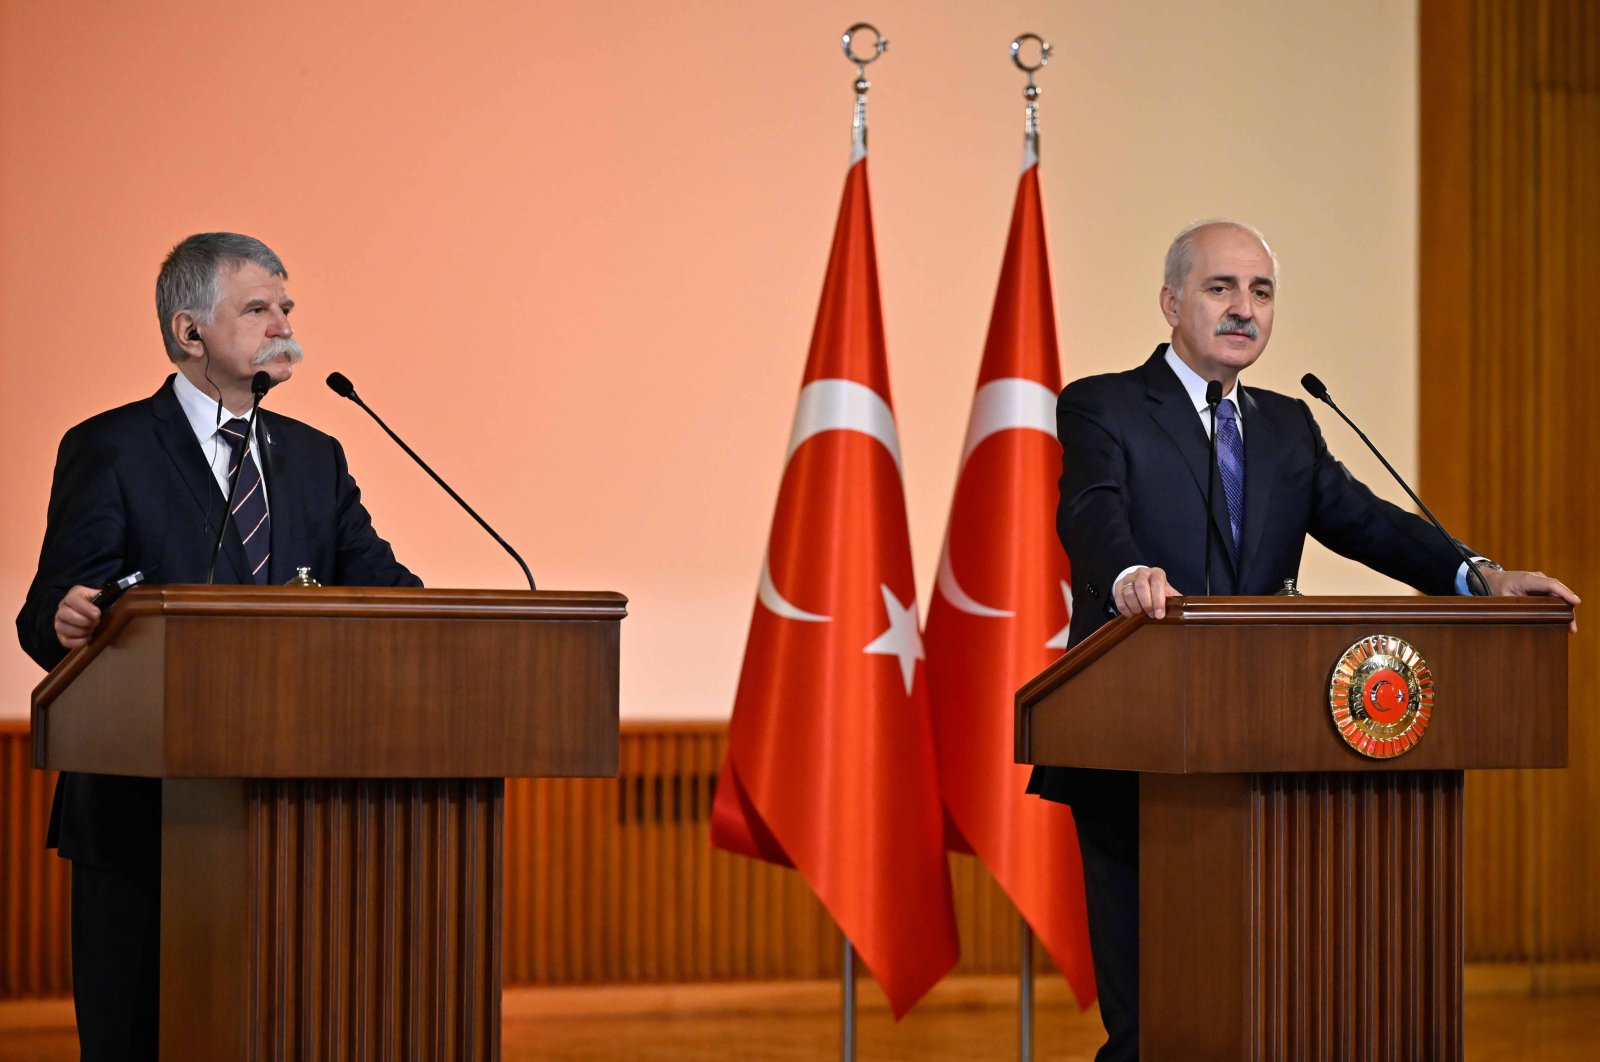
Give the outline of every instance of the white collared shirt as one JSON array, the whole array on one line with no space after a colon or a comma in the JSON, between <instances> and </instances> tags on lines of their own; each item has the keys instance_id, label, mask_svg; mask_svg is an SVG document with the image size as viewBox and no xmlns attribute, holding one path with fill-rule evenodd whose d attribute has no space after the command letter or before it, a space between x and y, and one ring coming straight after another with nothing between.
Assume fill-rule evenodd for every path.
<instances>
[{"instance_id":1,"label":"white collared shirt","mask_svg":"<svg viewBox=\"0 0 1600 1062\"><path fill-rule=\"evenodd\" d=\"M198 441L223 495L227 494L231 452L229 444L221 432L221 425L236 417L248 420L248 413L237 414L223 408L219 414L219 399L204 394L181 372L175 376L174 393ZM258 422L253 432L257 443L263 430ZM263 501L267 500L265 478L263 474L262 491ZM254 451L259 454L259 446L253 446Z\"/></svg>"},{"instance_id":2,"label":"white collared shirt","mask_svg":"<svg viewBox=\"0 0 1600 1062\"><path fill-rule=\"evenodd\" d=\"M1164 359L1179 378L1196 409L1208 438L1212 429L1209 408L1205 400L1208 382L1181 360L1172 345L1168 343ZM1241 405L1237 397L1238 381L1237 376L1234 385L1223 397L1225 401L1231 400L1235 409L1236 421L1242 439L1244 429Z\"/></svg>"}]
</instances>

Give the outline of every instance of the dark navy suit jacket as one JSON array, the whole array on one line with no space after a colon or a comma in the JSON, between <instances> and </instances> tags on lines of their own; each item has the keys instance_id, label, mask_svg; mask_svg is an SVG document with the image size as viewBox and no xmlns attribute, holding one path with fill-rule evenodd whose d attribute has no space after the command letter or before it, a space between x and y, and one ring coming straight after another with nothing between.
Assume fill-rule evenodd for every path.
<instances>
[{"instance_id":1,"label":"dark navy suit jacket","mask_svg":"<svg viewBox=\"0 0 1600 1062\"><path fill-rule=\"evenodd\" d=\"M1164 358L1165 343L1138 369L1074 381L1060 395L1056 415L1064 459L1056 526L1071 563L1074 599L1069 642L1075 644L1117 615L1110 594L1117 574L1136 564L1163 568L1171 585L1191 596L1204 592L1209 439L1187 391ZM1225 498L1219 482L1209 517L1217 527L1212 558L1212 593L1223 595L1271 595L1297 575L1306 537L1428 594L1453 594L1461 556L1431 524L1375 495L1329 453L1306 402L1274 392L1240 386L1238 390L1245 451L1245 502L1239 559L1235 562ZM1124 773L1039 767L1033 773L1028 790L1065 803L1128 798L1137 791Z\"/></svg>"},{"instance_id":2,"label":"dark navy suit jacket","mask_svg":"<svg viewBox=\"0 0 1600 1062\"><path fill-rule=\"evenodd\" d=\"M96 585L141 569L152 583L203 583L225 498L176 396L171 376L154 396L101 414L71 429L60 443L37 573L17 619L21 645L40 666L50 669L66 655L53 630L55 612L63 595L74 585ZM304 424L262 409L256 426L271 515L270 584L282 584L301 566L326 585L419 586L421 582L396 560L388 543L376 534L337 440ZM159 870L160 786L155 780L65 773L58 783L49 840L66 857L151 879ZM215 571L217 583L251 583L239 532L230 524Z\"/></svg>"}]
</instances>

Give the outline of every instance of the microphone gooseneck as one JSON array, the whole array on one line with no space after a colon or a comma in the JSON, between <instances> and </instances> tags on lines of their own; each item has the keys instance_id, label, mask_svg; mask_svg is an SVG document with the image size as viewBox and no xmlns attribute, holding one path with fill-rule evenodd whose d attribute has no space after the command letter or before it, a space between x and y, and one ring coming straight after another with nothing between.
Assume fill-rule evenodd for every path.
<instances>
[{"instance_id":1,"label":"microphone gooseneck","mask_svg":"<svg viewBox=\"0 0 1600 1062\"><path fill-rule=\"evenodd\" d=\"M1477 596L1491 596L1487 582L1470 554L1445 528L1367 436L1335 402L1322 382L1314 374L1306 373L1300 381L1307 392L1333 409L1380 461L1384 467L1466 564L1468 588Z\"/></svg>"},{"instance_id":2,"label":"microphone gooseneck","mask_svg":"<svg viewBox=\"0 0 1600 1062\"><path fill-rule=\"evenodd\" d=\"M1211 593L1212 555L1217 533L1213 513L1213 504L1216 481L1218 476L1217 439L1217 410L1224 395L1220 381L1212 380L1207 383L1206 401L1210 423L1210 437L1205 521L1206 531L1204 569L1204 592L1208 597Z\"/></svg>"},{"instance_id":3,"label":"microphone gooseneck","mask_svg":"<svg viewBox=\"0 0 1600 1062\"><path fill-rule=\"evenodd\" d=\"M508 553L518 564L527 581L530 590L538 589L526 563L513 547L497 532L412 449L360 398L350 380L341 373L333 372L327 378L326 383L334 393L353 402L369 415L388 436L410 457Z\"/></svg>"},{"instance_id":4,"label":"microphone gooseneck","mask_svg":"<svg viewBox=\"0 0 1600 1062\"><path fill-rule=\"evenodd\" d=\"M206 581L207 585L213 584L215 569L221 546L231 515L245 456L254 453L254 428L261 401L273 385L270 374L263 370L254 374L251 385L252 401L244 445L239 459L229 478L229 486L222 515L211 552Z\"/></svg>"}]
</instances>

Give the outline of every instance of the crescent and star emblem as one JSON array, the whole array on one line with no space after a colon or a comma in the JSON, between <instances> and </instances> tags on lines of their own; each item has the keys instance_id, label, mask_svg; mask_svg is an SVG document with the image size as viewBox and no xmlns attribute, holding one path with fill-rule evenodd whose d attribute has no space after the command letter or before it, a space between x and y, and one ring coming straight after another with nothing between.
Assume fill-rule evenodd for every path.
<instances>
[{"instance_id":1,"label":"crescent and star emblem","mask_svg":"<svg viewBox=\"0 0 1600 1062\"><path fill-rule=\"evenodd\" d=\"M785 459L785 469L799 447L813 436L832 431L856 431L867 435L881 443L889 453L903 479L903 466L895 419L889 404L874 390L853 380L821 379L806 385L800 393ZM915 602L902 604L887 585L879 584L889 621L889 628L861 650L867 654L897 656L907 695L912 691L916 661L924 658ZM783 618L810 623L830 622L832 617L807 611L787 600L774 584L770 569L770 557L764 557L757 598L766 609Z\"/></svg>"},{"instance_id":2,"label":"crescent and star emblem","mask_svg":"<svg viewBox=\"0 0 1600 1062\"><path fill-rule=\"evenodd\" d=\"M1010 430L1034 430L1055 438L1055 393L1038 382L1023 378L1000 378L985 384L976 392L958 471L958 483L969 458L982 441L999 432ZM1014 616L1014 611L987 605L974 599L960 584L955 571L947 538L942 551L937 576L937 591L958 611L976 616L1002 618ZM1070 586L1062 580L1061 587L1070 623L1045 643L1047 648L1065 648L1070 627L1071 603Z\"/></svg>"},{"instance_id":3,"label":"crescent and star emblem","mask_svg":"<svg viewBox=\"0 0 1600 1062\"><path fill-rule=\"evenodd\" d=\"M1365 637L1347 649L1335 664L1329 687L1329 705L1334 725L1347 744L1361 755L1378 759L1391 758L1409 752L1426 732L1434 707L1434 680L1427 663L1416 648L1394 635L1376 634Z\"/></svg>"}]
</instances>

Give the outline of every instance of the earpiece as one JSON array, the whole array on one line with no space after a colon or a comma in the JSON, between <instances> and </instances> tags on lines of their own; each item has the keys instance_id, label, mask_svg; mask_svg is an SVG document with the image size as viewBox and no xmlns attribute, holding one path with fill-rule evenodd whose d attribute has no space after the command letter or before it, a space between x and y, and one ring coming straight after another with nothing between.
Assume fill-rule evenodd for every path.
<instances>
[{"instance_id":1,"label":"earpiece","mask_svg":"<svg viewBox=\"0 0 1600 1062\"><path fill-rule=\"evenodd\" d=\"M197 341L201 338L197 328L191 328L187 334L186 339L190 341Z\"/></svg>"}]
</instances>

